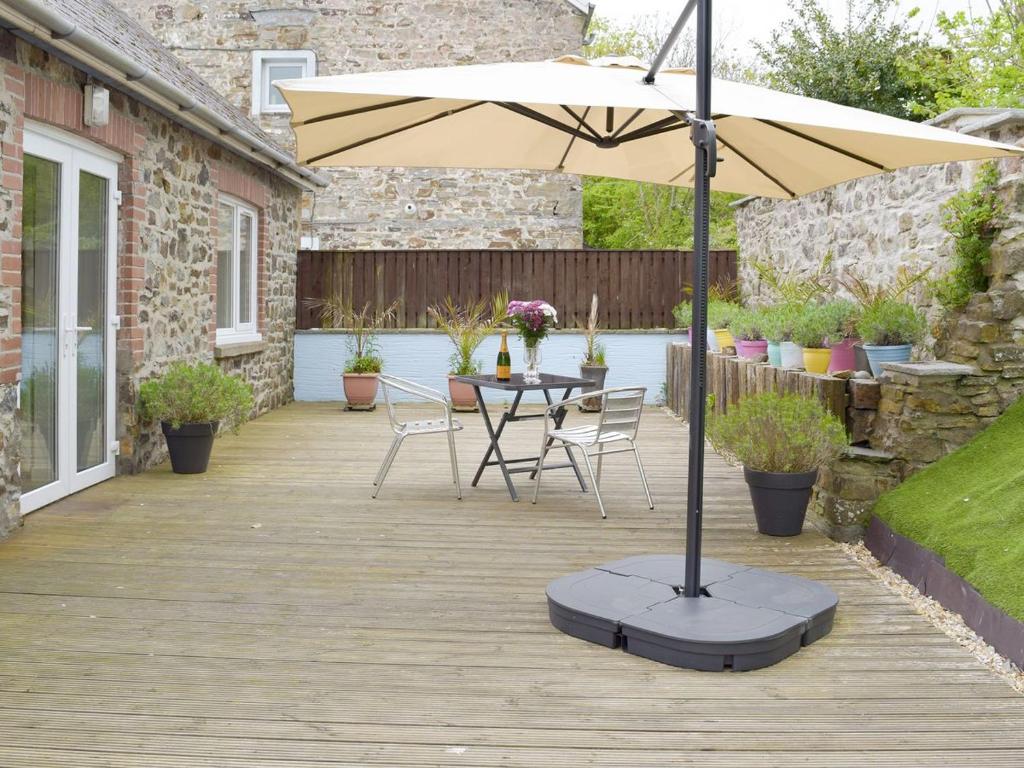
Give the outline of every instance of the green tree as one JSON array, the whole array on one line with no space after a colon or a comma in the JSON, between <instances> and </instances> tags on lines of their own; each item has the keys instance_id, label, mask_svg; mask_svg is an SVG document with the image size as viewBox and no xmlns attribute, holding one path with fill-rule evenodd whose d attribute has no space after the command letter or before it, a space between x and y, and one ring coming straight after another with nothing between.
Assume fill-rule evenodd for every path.
<instances>
[{"instance_id":1,"label":"green tree","mask_svg":"<svg viewBox=\"0 0 1024 768\"><path fill-rule=\"evenodd\" d=\"M693 190L684 188L600 177L587 177L583 185L584 240L589 247L611 249L688 248L693 244ZM615 24L598 17L592 26L594 37L584 54L589 58L609 56L634 56L643 63L653 59L674 20L652 15L635 17L629 24ZM737 241L733 209L728 205L739 196L713 192L711 203L711 247L716 248L735 248ZM716 76L730 79L752 81L758 78L754 67L733 55L718 39L713 57ZM683 34L666 62L665 68L693 67L695 44L692 35Z\"/></svg>"},{"instance_id":2,"label":"green tree","mask_svg":"<svg viewBox=\"0 0 1024 768\"><path fill-rule=\"evenodd\" d=\"M920 49L915 56L903 62L905 78L921 83L922 97L914 100L910 106L916 117L930 118L954 107L1024 107L1024 0L1002 0L989 14L972 18L962 12L938 15L936 24L942 40L937 45Z\"/></svg>"},{"instance_id":3,"label":"green tree","mask_svg":"<svg viewBox=\"0 0 1024 768\"><path fill-rule=\"evenodd\" d=\"M819 0L789 0L793 17L774 30L768 43L755 43L755 48L767 66L766 78L773 87L806 96L908 119L922 119L914 105L933 101L932 85L924 78L908 72L905 62L917 60L930 48L926 38L910 27L910 21L917 13L917 8L905 17L899 17L897 0L847 0L846 19L839 27Z\"/></svg>"}]
</instances>

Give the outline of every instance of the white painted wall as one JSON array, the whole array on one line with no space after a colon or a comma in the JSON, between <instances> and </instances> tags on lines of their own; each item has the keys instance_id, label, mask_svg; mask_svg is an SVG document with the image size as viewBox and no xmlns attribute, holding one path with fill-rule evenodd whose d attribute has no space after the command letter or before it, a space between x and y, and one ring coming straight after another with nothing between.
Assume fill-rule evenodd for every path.
<instances>
[{"instance_id":1,"label":"white painted wall","mask_svg":"<svg viewBox=\"0 0 1024 768\"><path fill-rule=\"evenodd\" d=\"M605 345L609 370L606 387L640 385L647 387L647 403L661 402L665 373L665 348L668 343L686 340L684 334L665 332L608 332L601 335L600 342ZM345 361L350 357L349 336L345 331L296 331L295 346L295 399L301 401L337 401L343 399L341 377ZM453 348L445 335L431 331L383 332L378 338L386 372L447 392L448 362ZM580 333L563 332L552 334L542 345L542 372L577 375L584 348L584 338ZM493 373L501 336L496 335L484 342L477 355L485 373ZM522 372L523 347L517 336L509 335L513 371ZM487 401L499 403L510 400L509 394L496 390L486 390ZM543 402L540 392L524 395L524 402Z\"/></svg>"}]
</instances>

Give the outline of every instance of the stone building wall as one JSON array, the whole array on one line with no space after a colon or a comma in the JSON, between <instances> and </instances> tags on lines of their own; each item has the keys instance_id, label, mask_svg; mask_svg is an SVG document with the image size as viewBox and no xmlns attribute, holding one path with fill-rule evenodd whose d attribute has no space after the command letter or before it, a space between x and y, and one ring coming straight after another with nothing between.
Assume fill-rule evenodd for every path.
<instances>
[{"instance_id":1,"label":"stone building wall","mask_svg":"<svg viewBox=\"0 0 1024 768\"><path fill-rule=\"evenodd\" d=\"M274 3L216 0L197 2L190 0L115 0L116 4L133 14L170 48L241 109L249 113L252 102L251 75L253 50L315 50L319 76L390 69L546 59L579 51L586 17L566 0L439 0L427 3L362 0L353 4L332 0L286 0ZM330 187L305 198L305 215L322 249L514 248L577 248L582 246L581 187L579 177L528 171L458 171L390 168L325 171L333 178ZM253 118L283 146L292 147L293 139L286 114L268 114ZM415 212L405 212L408 202L415 206Z\"/></svg>"},{"instance_id":2,"label":"stone building wall","mask_svg":"<svg viewBox=\"0 0 1024 768\"><path fill-rule=\"evenodd\" d=\"M64 61L0 31L0 152L3 156L3 186L0 190L0 457L0 538L19 521L19 421L15 405L21 365L20 291L21 283L21 169L24 120L30 119L56 127L122 154L118 182L123 200L118 212L117 310L122 322L117 334L117 435L120 445L118 472L138 472L167 457L158 426L140 422L137 412L138 385L176 360L219 360L222 368L243 374L255 387L256 415L292 399L295 264L300 230L301 190L263 168L238 157L126 95L111 89L109 125L91 129L82 124L82 93L87 76ZM263 341L243 347L218 347L215 340L216 320L216 206L221 192L242 198L256 207L259 215L258 276L259 325Z\"/></svg>"}]
</instances>

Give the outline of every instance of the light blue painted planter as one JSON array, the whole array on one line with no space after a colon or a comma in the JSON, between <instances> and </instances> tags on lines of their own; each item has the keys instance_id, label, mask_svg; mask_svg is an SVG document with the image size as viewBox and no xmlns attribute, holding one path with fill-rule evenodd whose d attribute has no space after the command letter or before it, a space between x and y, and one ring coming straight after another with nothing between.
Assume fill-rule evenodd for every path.
<instances>
[{"instance_id":1,"label":"light blue painted planter","mask_svg":"<svg viewBox=\"0 0 1024 768\"><path fill-rule=\"evenodd\" d=\"M903 363L911 361L912 345L879 346L864 344L863 348L867 356L872 375L876 378L880 377L884 372L882 365L886 363Z\"/></svg>"},{"instance_id":2,"label":"light blue painted planter","mask_svg":"<svg viewBox=\"0 0 1024 768\"><path fill-rule=\"evenodd\" d=\"M767 346L767 350L768 360L771 366L776 367L781 367L781 350L780 343L776 341L768 341Z\"/></svg>"},{"instance_id":3,"label":"light blue painted planter","mask_svg":"<svg viewBox=\"0 0 1024 768\"><path fill-rule=\"evenodd\" d=\"M653 404L661 400L665 374L666 344L686 341L685 332L606 332L600 335L600 343L605 346L609 368L605 387L644 385L647 389L646 402ZM295 399L301 401L339 401L343 399L341 377L343 365L350 355L349 333L335 331L297 331L295 337ZM447 337L440 333L427 331L383 332L377 338L379 351L385 362L384 372L415 381L447 393L447 377L452 349ZM541 371L577 376L585 344L582 333L560 332L551 335L542 344ZM496 335L485 340L475 357L487 373L493 373L500 337ZM515 335L509 335L513 372L523 372L523 345ZM484 390L486 402L501 403L511 400L509 393L496 390ZM524 402L543 403L542 393L530 392L524 398Z\"/></svg>"}]
</instances>

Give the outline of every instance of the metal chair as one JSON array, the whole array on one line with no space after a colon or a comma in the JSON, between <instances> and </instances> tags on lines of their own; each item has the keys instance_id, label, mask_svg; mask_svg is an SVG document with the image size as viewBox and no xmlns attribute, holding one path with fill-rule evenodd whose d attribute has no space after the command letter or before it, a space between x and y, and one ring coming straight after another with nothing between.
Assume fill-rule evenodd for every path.
<instances>
[{"instance_id":1,"label":"metal chair","mask_svg":"<svg viewBox=\"0 0 1024 768\"><path fill-rule=\"evenodd\" d=\"M599 487L603 456L616 453L633 452L650 509L654 510L654 505L638 450L635 443L646 391L646 387L617 387L586 393L548 406L545 410L545 431L535 479L533 503L537 502L545 457L552 448L577 448L581 452L593 485L602 518L607 518ZM602 409L598 424L552 430L553 422L552 414L559 408L593 397L601 397ZM591 459L596 447L597 469L595 474ZM607 446L625 442L627 446L606 450Z\"/></svg>"},{"instance_id":2,"label":"metal chair","mask_svg":"<svg viewBox=\"0 0 1024 768\"><path fill-rule=\"evenodd\" d=\"M413 435L446 434L448 439L452 476L457 489L457 498L462 499L461 483L459 478L454 433L463 429L463 425L453 417L450 402L441 392L402 378L381 373L380 381L383 386L383 393L390 424L395 436L373 483L375 488L371 497L376 498L380 489L405 438ZM394 392L401 392L440 406L442 413L441 417L436 419L409 421L400 421L396 414L392 396Z\"/></svg>"}]
</instances>

